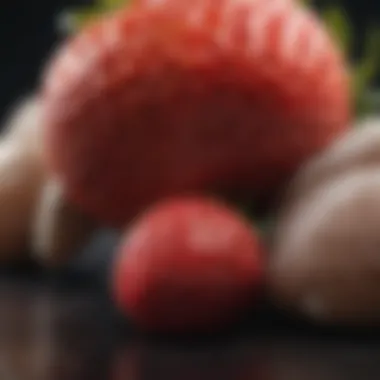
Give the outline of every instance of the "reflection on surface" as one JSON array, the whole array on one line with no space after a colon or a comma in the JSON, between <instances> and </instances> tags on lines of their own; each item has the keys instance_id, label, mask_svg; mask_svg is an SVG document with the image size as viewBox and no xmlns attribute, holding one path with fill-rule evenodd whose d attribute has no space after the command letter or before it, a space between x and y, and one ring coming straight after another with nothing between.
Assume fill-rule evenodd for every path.
<instances>
[{"instance_id":1,"label":"reflection on surface","mask_svg":"<svg viewBox=\"0 0 380 380\"><path fill-rule=\"evenodd\" d=\"M100 296L83 292L58 293L31 285L17 285L0 282L0 379L9 380L159 380L299 380L356 380L377 379L380 374L380 346L376 344L338 342L301 338L293 339L241 337L227 343L180 346L172 343L149 343L135 337L120 339L121 332L115 329L115 322Z\"/></svg>"},{"instance_id":2,"label":"reflection on surface","mask_svg":"<svg viewBox=\"0 0 380 380\"><path fill-rule=\"evenodd\" d=\"M107 379L103 367L107 362L106 357L109 352L109 341L107 332L101 316L100 306L92 296L78 294L66 295L52 294L42 289L34 291L24 287L16 288L0 287L0 379L40 380L93 379ZM96 370L95 377L91 375Z\"/></svg>"},{"instance_id":3,"label":"reflection on surface","mask_svg":"<svg viewBox=\"0 0 380 380\"><path fill-rule=\"evenodd\" d=\"M205 380L216 379L220 380L239 379L269 379L263 375L260 367L261 365L257 357L252 356L251 347L237 344L233 344L230 346L221 346L212 348L208 347L194 347L190 349L183 349L158 345L154 346L139 343L123 350L118 351L114 356L111 380L117 380L136 379L143 380L152 379L179 380Z\"/></svg>"}]
</instances>

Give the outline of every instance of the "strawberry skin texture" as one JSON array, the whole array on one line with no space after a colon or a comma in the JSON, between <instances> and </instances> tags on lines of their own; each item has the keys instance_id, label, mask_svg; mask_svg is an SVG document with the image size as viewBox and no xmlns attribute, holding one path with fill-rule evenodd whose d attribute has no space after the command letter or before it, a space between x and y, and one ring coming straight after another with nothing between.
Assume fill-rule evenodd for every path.
<instances>
[{"instance_id":1,"label":"strawberry skin texture","mask_svg":"<svg viewBox=\"0 0 380 380\"><path fill-rule=\"evenodd\" d=\"M43 87L43 108L47 165L61 180L70 199L98 220L118 227L123 226L140 211L163 197L195 191L235 194L252 198L272 191L283 184L306 159L322 150L346 130L350 119L349 83L345 63L318 20L307 10L289 1L194 0L190 2L178 0L162 0L152 4L132 6L88 28L60 49L45 72Z\"/></svg>"},{"instance_id":2,"label":"strawberry skin texture","mask_svg":"<svg viewBox=\"0 0 380 380\"><path fill-rule=\"evenodd\" d=\"M141 216L126 233L113 266L113 292L115 301L120 310L130 317L142 329L154 332L202 332L222 328L237 318L245 308L253 305L259 294L263 275L263 249L255 232L247 221L226 206L212 199L188 197L162 201L155 205Z\"/></svg>"}]
</instances>

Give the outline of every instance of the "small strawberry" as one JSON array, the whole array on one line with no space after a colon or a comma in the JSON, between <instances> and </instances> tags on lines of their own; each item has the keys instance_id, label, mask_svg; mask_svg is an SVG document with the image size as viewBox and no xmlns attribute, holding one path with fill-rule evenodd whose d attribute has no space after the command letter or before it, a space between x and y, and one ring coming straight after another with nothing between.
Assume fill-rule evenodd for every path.
<instances>
[{"instance_id":1,"label":"small strawberry","mask_svg":"<svg viewBox=\"0 0 380 380\"><path fill-rule=\"evenodd\" d=\"M146 206L162 198L190 191L205 191L252 197L271 192L286 181L307 158L323 149L347 128L350 113L348 81L344 62L322 26L310 12L290 0L192 0L157 0L154 7L152 3L134 5L86 29L61 49L47 71L43 91L47 160L53 172L60 177L70 198L89 213L103 222L121 227Z\"/></svg>"},{"instance_id":2,"label":"small strawberry","mask_svg":"<svg viewBox=\"0 0 380 380\"><path fill-rule=\"evenodd\" d=\"M238 316L243 309L255 301L262 278L263 260L263 251L257 236L248 222L226 206L212 199L193 197L162 201L140 217L126 234L115 262L113 273L113 291L117 305L138 325L147 330L176 332L213 330L224 326Z\"/></svg>"}]
</instances>

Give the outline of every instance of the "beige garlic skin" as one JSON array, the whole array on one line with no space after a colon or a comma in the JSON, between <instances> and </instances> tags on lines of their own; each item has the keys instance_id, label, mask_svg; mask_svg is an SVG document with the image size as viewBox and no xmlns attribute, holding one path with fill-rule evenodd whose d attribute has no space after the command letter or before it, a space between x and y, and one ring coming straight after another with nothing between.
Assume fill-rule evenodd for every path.
<instances>
[{"instance_id":1,"label":"beige garlic skin","mask_svg":"<svg viewBox=\"0 0 380 380\"><path fill-rule=\"evenodd\" d=\"M277 304L286 309L295 311L318 322L337 324L357 325L374 324L380 325L380 163L377 167L371 166L339 175L308 192L303 198L287 207L279 219L275 234L273 253L270 259L268 270L268 283L270 291Z\"/></svg>"},{"instance_id":2,"label":"beige garlic skin","mask_svg":"<svg viewBox=\"0 0 380 380\"><path fill-rule=\"evenodd\" d=\"M78 250L82 248L90 238L96 227L95 222L67 201L64 195L63 190L58 181L51 179L45 183L38 200L33 223L32 248L34 258L44 265L53 267L64 265L78 253Z\"/></svg>"},{"instance_id":3,"label":"beige garlic skin","mask_svg":"<svg viewBox=\"0 0 380 380\"><path fill-rule=\"evenodd\" d=\"M306 194L311 190L323 184L336 176L352 171L374 165L375 166L380 165L380 117L369 117L358 122L353 129L339 139L323 152L305 164L299 171L290 186L286 194L284 202L289 204Z\"/></svg>"},{"instance_id":4,"label":"beige garlic skin","mask_svg":"<svg viewBox=\"0 0 380 380\"><path fill-rule=\"evenodd\" d=\"M14 108L5 123L4 130L0 144L0 263L22 260L27 258L27 251L30 235L30 222L34 211L35 203L41 188L45 175L41 160L40 127L40 108L38 98L33 96L24 99Z\"/></svg>"}]
</instances>

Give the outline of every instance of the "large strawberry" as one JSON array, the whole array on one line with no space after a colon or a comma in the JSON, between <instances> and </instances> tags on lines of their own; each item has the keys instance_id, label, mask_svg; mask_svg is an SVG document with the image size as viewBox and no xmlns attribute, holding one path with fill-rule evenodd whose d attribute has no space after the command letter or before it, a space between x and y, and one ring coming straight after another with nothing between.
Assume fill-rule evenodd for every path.
<instances>
[{"instance_id":1,"label":"large strawberry","mask_svg":"<svg viewBox=\"0 0 380 380\"><path fill-rule=\"evenodd\" d=\"M345 63L322 26L310 11L288 0L192 0L162 0L155 3L137 4L89 27L62 47L47 71L43 91L46 134L47 162L65 186L69 197L99 220L121 226L141 209L161 197L196 190L253 196L271 191L286 180L305 159L321 150L345 130L349 117L349 94Z\"/></svg>"}]
</instances>

